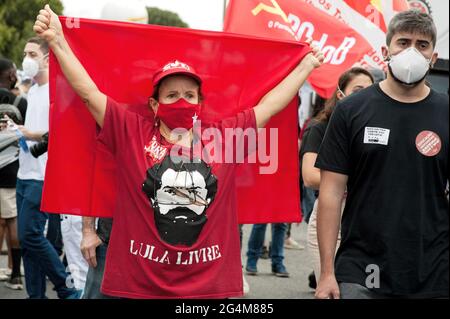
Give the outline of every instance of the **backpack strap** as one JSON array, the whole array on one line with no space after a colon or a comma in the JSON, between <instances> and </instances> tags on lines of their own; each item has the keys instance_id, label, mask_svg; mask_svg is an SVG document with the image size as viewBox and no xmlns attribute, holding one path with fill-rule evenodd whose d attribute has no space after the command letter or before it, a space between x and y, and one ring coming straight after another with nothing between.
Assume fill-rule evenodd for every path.
<instances>
[{"instance_id":1,"label":"backpack strap","mask_svg":"<svg viewBox=\"0 0 450 319\"><path fill-rule=\"evenodd\" d=\"M13 103L13 104L17 109L18 107L18 106L22 99L22 97L18 96L17 95Z\"/></svg>"}]
</instances>

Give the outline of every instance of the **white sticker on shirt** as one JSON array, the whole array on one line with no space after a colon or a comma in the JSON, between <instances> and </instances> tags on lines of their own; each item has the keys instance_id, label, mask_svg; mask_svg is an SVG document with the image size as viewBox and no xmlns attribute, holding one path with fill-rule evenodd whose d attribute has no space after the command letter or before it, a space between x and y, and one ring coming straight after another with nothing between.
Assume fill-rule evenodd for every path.
<instances>
[{"instance_id":1,"label":"white sticker on shirt","mask_svg":"<svg viewBox=\"0 0 450 319\"><path fill-rule=\"evenodd\" d=\"M390 133L390 129L371 127L366 127L365 129L364 140L364 144L371 144L388 145Z\"/></svg>"}]
</instances>

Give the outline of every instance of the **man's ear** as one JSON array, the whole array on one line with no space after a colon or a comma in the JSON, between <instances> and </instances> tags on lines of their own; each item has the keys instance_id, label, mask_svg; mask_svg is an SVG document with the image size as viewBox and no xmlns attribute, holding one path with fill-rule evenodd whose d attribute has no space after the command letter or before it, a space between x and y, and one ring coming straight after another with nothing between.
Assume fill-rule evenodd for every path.
<instances>
[{"instance_id":1,"label":"man's ear","mask_svg":"<svg viewBox=\"0 0 450 319\"><path fill-rule=\"evenodd\" d=\"M431 59L431 67L433 68L439 57L438 53L436 52L434 53L433 54L433 55Z\"/></svg>"},{"instance_id":2,"label":"man's ear","mask_svg":"<svg viewBox=\"0 0 450 319\"><path fill-rule=\"evenodd\" d=\"M49 68L49 60L50 62L49 54L46 54L46 55L43 60L44 60L45 66L45 68Z\"/></svg>"},{"instance_id":3,"label":"man's ear","mask_svg":"<svg viewBox=\"0 0 450 319\"><path fill-rule=\"evenodd\" d=\"M339 101L345 98L344 94L339 90L338 90L337 94L337 98Z\"/></svg>"},{"instance_id":4,"label":"man's ear","mask_svg":"<svg viewBox=\"0 0 450 319\"><path fill-rule=\"evenodd\" d=\"M382 50L382 55L384 59L384 61L388 61L390 57L389 56L389 51L388 47L384 46L383 46L381 50Z\"/></svg>"},{"instance_id":5,"label":"man's ear","mask_svg":"<svg viewBox=\"0 0 450 319\"><path fill-rule=\"evenodd\" d=\"M18 81L17 74L15 70L11 70L10 75L9 73L9 78L11 82L15 82L13 81L17 82Z\"/></svg>"},{"instance_id":6,"label":"man's ear","mask_svg":"<svg viewBox=\"0 0 450 319\"><path fill-rule=\"evenodd\" d=\"M157 101L152 97L150 97L148 101L149 101L149 106L155 115L157 114L157 112L159 105L158 101Z\"/></svg>"}]
</instances>

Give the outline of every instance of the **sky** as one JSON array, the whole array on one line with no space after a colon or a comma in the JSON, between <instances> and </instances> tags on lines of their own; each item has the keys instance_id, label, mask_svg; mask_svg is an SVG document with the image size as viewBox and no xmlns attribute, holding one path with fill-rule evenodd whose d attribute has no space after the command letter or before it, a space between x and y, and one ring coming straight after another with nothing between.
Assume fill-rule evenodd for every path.
<instances>
[{"instance_id":1,"label":"sky","mask_svg":"<svg viewBox=\"0 0 450 319\"><path fill-rule=\"evenodd\" d=\"M128 6L134 1L150 7L157 7L161 9L168 10L178 13L182 20L189 24L190 28L217 31L221 31L223 26L223 14L224 0L119 0ZM65 8L64 14L68 16L91 18L99 18L103 7L109 0L62 0Z\"/></svg>"}]
</instances>

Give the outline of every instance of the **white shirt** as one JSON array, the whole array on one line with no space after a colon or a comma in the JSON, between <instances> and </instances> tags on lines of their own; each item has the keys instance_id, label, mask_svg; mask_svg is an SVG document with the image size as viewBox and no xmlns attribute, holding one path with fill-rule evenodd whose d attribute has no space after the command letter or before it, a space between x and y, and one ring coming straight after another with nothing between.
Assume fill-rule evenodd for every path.
<instances>
[{"instance_id":1,"label":"white shirt","mask_svg":"<svg viewBox=\"0 0 450 319\"><path fill-rule=\"evenodd\" d=\"M308 84L310 83L305 83L301 88L299 94L299 95L301 99L301 104L298 110L299 120L299 127L302 128L306 120L312 116L312 104L314 96L314 91L310 85Z\"/></svg>"},{"instance_id":2,"label":"white shirt","mask_svg":"<svg viewBox=\"0 0 450 319\"><path fill-rule=\"evenodd\" d=\"M49 87L48 83L41 86L36 84L31 87L28 93L28 104L24 127L33 132L47 132L49 127ZM45 171L48 156L46 152L38 158L33 157L30 151L25 152L21 147L19 157L19 165L18 178L22 180L35 180L44 181ZM27 141L28 147L30 147L38 142Z\"/></svg>"}]
</instances>

